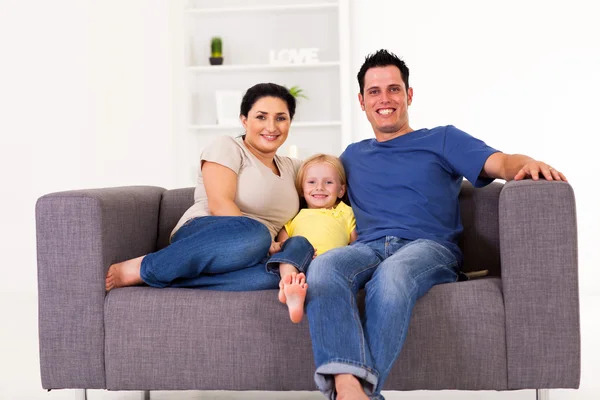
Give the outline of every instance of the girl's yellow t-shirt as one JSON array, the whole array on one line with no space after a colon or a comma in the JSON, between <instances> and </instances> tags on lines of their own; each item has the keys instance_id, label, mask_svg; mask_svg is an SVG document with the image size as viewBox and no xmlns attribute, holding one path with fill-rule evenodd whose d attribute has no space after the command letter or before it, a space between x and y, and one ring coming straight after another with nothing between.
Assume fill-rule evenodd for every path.
<instances>
[{"instance_id":1,"label":"girl's yellow t-shirt","mask_svg":"<svg viewBox=\"0 0 600 400\"><path fill-rule=\"evenodd\" d=\"M317 251L319 255L331 249L348 245L350 241L350 234L356 229L356 221L352 209L343 202L339 202L336 207L329 209L311 209L307 208L301 209L297 215L284 226L289 237L302 236L306 238Z\"/></svg>"}]
</instances>

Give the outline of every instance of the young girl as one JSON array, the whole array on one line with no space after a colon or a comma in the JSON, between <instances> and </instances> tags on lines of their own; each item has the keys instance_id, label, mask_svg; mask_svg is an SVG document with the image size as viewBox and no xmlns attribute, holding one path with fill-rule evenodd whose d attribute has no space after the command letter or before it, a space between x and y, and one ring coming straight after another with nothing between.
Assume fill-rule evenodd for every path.
<instances>
[{"instance_id":1,"label":"young girl","mask_svg":"<svg viewBox=\"0 0 600 400\"><path fill-rule=\"evenodd\" d=\"M279 251L282 245L289 237L302 236L308 240L315 250L315 255L324 253L335 248L345 246L353 242L357 238L355 218L351 208L342 201L346 192L346 176L343 166L337 157L323 154L317 154L307 159L300 168L296 180L296 186L300 197L304 199L304 206L296 216L285 225L278 235L270 250L271 254ZM304 301L306 296L307 286L304 273L286 272L291 270L291 264L280 263L281 276L279 296L279 300L288 306L290 317L293 322L300 322L303 316Z\"/></svg>"}]
</instances>

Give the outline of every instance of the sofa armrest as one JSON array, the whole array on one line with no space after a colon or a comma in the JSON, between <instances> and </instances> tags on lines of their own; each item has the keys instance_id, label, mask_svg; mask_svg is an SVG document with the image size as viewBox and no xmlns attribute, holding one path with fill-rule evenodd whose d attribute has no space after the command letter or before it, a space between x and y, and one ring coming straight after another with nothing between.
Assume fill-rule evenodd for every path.
<instances>
[{"instance_id":1,"label":"sofa armrest","mask_svg":"<svg viewBox=\"0 0 600 400\"><path fill-rule=\"evenodd\" d=\"M45 389L60 388L105 388L104 352L104 322L105 275L109 266L113 263L152 252L156 247L159 206L164 189L156 187L121 187L113 188L72 191L49 194L38 199L36 206L40 358L42 385Z\"/></svg>"},{"instance_id":2,"label":"sofa armrest","mask_svg":"<svg viewBox=\"0 0 600 400\"><path fill-rule=\"evenodd\" d=\"M566 182L525 180L508 182L499 195L499 214L501 270L506 319L508 389L543 388L578 388L580 379L580 338L576 215L574 194L571 186Z\"/></svg>"}]
</instances>

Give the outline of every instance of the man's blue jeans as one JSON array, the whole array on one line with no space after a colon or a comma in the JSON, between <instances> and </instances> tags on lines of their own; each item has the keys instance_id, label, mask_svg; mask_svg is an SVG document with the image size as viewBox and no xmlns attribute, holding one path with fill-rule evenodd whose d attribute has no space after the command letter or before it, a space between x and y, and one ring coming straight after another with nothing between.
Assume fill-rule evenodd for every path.
<instances>
[{"instance_id":1,"label":"man's blue jeans","mask_svg":"<svg viewBox=\"0 0 600 400\"><path fill-rule=\"evenodd\" d=\"M140 274L144 282L153 287L201 287L214 290L243 291L277 289L280 278L278 272L279 263L288 263L293 265L301 272L305 272L312 259L314 249L304 237L292 237L285 242L280 252L268 258L268 251L271 244L271 237L267 228L259 222L247 217L207 216L193 219L185 223L174 235L169 246L157 252L146 255L142 261Z\"/></svg>"},{"instance_id":2,"label":"man's blue jeans","mask_svg":"<svg viewBox=\"0 0 600 400\"><path fill-rule=\"evenodd\" d=\"M453 253L445 247L433 241L420 239L412 241L393 237L387 237L366 243L355 242L351 245L329 251L313 260L307 276L308 290L306 307L316 367L315 380L320 390L330 399L335 399L334 374L352 374L358 378L368 396L373 399L382 399L380 392L394 362L399 354L404 342L413 307L416 301L434 285L456 281L459 265ZM363 288L366 292L364 317L360 316L356 301L357 292Z\"/></svg>"}]
</instances>

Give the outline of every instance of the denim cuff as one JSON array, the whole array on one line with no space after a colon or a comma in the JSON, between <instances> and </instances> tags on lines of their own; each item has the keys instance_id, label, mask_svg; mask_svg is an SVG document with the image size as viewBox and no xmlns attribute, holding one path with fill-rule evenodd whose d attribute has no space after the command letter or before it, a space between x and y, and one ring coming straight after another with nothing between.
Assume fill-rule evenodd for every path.
<instances>
[{"instance_id":1,"label":"denim cuff","mask_svg":"<svg viewBox=\"0 0 600 400\"><path fill-rule=\"evenodd\" d=\"M281 251L270 257L266 264L266 271L278 275L279 275L279 264L284 263L292 265L297 268L299 272L306 273L309 265L312 260L314 253L314 249L307 239L301 236L295 236L297 237L288 238L284 244Z\"/></svg>"},{"instance_id":2,"label":"denim cuff","mask_svg":"<svg viewBox=\"0 0 600 400\"><path fill-rule=\"evenodd\" d=\"M163 288L169 285L168 284L161 282L155 278L155 276L150 272L146 266L152 260L148 259L152 256L152 253L145 256L142 260L140 270L140 276L143 282L152 287L159 288Z\"/></svg>"},{"instance_id":3,"label":"denim cuff","mask_svg":"<svg viewBox=\"0 0 600 400\"><path fill-rule=\"evenodd\" d=\"M318 367L315 372L314 379L320 391L330 400L335 400L336 396L334 376L341 374L351 374L358 378L367 396L374 399L380 398L379 394L374 394L375 389L378 381L378 373L367 366L356 362L340 360L336 360L325 364Z\"/></svg>"}]
</instances>

